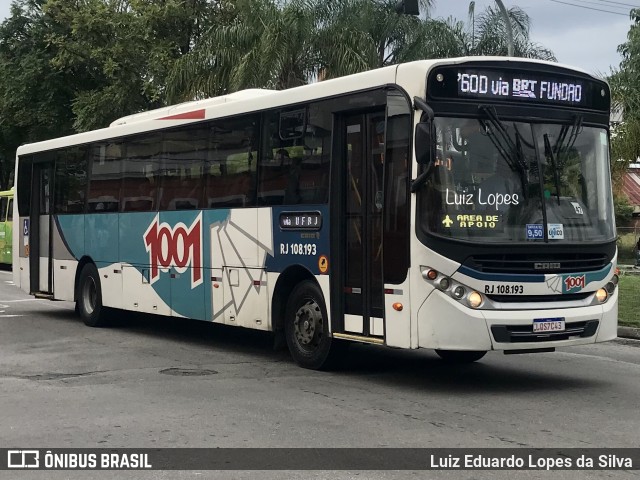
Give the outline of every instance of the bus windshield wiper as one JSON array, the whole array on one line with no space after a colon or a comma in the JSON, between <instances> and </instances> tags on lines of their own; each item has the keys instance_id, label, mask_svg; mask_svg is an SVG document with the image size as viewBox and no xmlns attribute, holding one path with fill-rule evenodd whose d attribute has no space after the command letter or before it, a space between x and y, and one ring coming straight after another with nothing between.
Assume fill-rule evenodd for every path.
<instances>
[{"instance_id":1,"label":"bus windshield wiper","mask_svg":"<svg viewBox=\"0 0 640 480\"><path fill-rule=\"evenodd\" d=\"M553 150L556 152L556 157L558 160L572 148L579 134L582 130L582 123L583 117L580 115L576 115L570 127L566 124L562 126L561 130ZM565 144L565 141L570 128L571 128L571 132Z\"/></svg>"},{"instance_id":2,"label":"bus windshield wiper","mask_svg":"<svg viewBox=\"0 0 640 480\"><path fill-rule=\"evenodd\" d=\"M486 116L489 122L482 118L478 118L480 122L492 143L513 172L518 172L525 197L527 196L527 185L529 182L529 170L523 153L522 144L519 133L516 129L514 142L498 116L494 107L490 107L482 104L479 108Z\"/></svg>"},{"instance_id":3,"label":"bus windshield wiper","mask_svg":"<svg viewBox=\"0 0 640 480\"><path fill-rule=\"evenodd\" d=\"M556 189L556 193L558 204L560 206L560 195L561 197L560 188L560 184L559 180L558 167L549 139L549 135L546 133L543 135L545 151L545 155L550 162L551 162L554 176L554 180Z\"/></svg>"}]
</instances>

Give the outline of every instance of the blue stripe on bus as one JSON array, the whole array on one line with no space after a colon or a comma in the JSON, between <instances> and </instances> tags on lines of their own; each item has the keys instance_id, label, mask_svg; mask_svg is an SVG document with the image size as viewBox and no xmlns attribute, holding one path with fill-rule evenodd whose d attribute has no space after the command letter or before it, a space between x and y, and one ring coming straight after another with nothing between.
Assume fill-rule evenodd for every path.
<instances>
[{"instance_id":1,"label":"blue stripe on bus","mask_svg":"<svg viewBox=\"0 0 640 480\"><path fill-rule=\"evenodd\" d=\"M515 282L521 283L525 282L532 283L540 283L545 282L545 274L536 274L532 275L526 274L504 274L484 273L462 265L458 270L460 273L479 280L490 281Z\"/></svg>"},{"instance_id":2,"label":"blue stripe on bus","mask_svg":"<svg viewBox=\"0 0 640 480\"><path fill-rule=\"evenodd\" d=\"M585 275L585 281L588 285L590 282L603 280L611 270L612 263L599 270L591 272L575 272L560 274L555 274L547 275L541 274L537 275L515 274L504 274L484 273L462 265L457 271L465 275L479 280L490 281L515 282L522 283L526 282L535 283L540 283L544 282L549 278L558 276L564 279L571 276L576 276Z\"/></svg>"}]
</instances>

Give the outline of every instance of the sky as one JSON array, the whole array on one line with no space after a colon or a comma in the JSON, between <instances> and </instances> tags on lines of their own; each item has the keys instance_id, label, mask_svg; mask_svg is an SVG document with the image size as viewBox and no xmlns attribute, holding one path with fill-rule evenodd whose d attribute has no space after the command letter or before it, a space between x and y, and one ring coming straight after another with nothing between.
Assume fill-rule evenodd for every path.
<instances>
[{"instance_id":1,"label":"sky","mask_svg":"<svg viewBox=\"0 0 640 480\"><path fill-rule=\"evenodd\" d=\"M626 36L630 26L629 11L634 6L640 8L640 0L502 0L507 7L518 5L530 16L532 22L530 35L532 40L541 44L553 51L559 62L578 67L595 74L609 74L612 67L618 67L621 58L617 51L618 45L626 41ZM434 0L435 6L431 13L431 17L445 17L452 16L460 20L467 21L469 0ZM10 11L10 0L0 0L0 20L6 18ZM476 14L481 11L488 5L494 5L493 0L476 0Z\"/></svg>"},{"instance_id":2,"label":"sky","mask_svg":"<svg viewBox=\"0 0 640 480\"><path fill-rule=\"evenodd\" d=\"M616 48L626 40L631 22L629 16L630 9L635 7L640 8L640 0L502 0L506 7L519 6L528 14L531 20L530 39L552 50L559 62L581 68L591 73L609 75L612 66L618 68L621 58ZM452 16L466 22L468 18L469 0L436 0L430 15L435 18ZM476 15L490 5L496 5L492 0L476 0L475 11Z\"/></svg>"}]
</instances>

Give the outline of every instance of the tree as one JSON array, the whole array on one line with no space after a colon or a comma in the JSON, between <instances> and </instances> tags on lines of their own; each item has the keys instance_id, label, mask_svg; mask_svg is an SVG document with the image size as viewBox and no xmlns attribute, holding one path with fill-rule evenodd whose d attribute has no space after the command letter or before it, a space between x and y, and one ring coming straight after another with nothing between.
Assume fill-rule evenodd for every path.
<instances>
[{"instance_id":1,"label":"tree","mask_svg":"<svg viewBox=\"0 0 640 480\"><path fill-rule=\"evenodd\" d=\"M297 0L283 3L273 0L240 0L227 11L227 23L211 25L191 53L176 63L169 79L169 97L172 101L213 96L250 87L273 88L281 89L302 85L308 82L315 72L316 55L312 44L316 29L313 5L305 0Z\"/></svg>"},{"instance_id":2,"label":"tree","mask_svg":"<svg viewBox=\"0 0 640 480\"><path fill-rule=\"evenodd\" d=\"M74 94L74 79L66 73L51 68L51 63L56 54L56 50L48 41L48 35L53 29L60 28L43 10L44 0L21 0L13 3L11 9L11 16L0 25L0 113L0 188L7 188L13 168L16 149L20 144L42 140L71 133L73 120L71 105Z\"/></svg>"},{"instance_id":3,"label":"tree","mask_svg":"<svg viewBox=\"0 0 640 480\"><path fill-rule=\"evenodd\" d=\"M624 119L621 123L611 126L611 168L614 198L617 217L627 210L624 205L629 203L622 190L625 175L628 169L629 163L637 160L640 155L640 9L635 9L630 11L630 17L633 22L627 35L627 41L619 46L618 50L622 57L619 69L613 72L608 79L611 87L612 109L622 113Z\"/></svg>"},{"instance_id":4,"label":"tree","mask_svg":"<svg viewBox=\"0 0 640 480\"><path fill-rule=\"evenodd\" d=\"M427 58L438 58L467 55L507 55L503 17L497 9L487 8L470 27L459 20L422 18L397 13L396 0L293 0L282 2L275 0L241 0L235 4L231 22L210 28L192 51L177 62L169 80L169 95L172 101L200 98L252 87L281 89L301 85L320 77L331 78L402 62ZM514 34L515 56L556 60L551 51L529 40L530 19L519 7L512 7L508 12ZM420 0L423 13L431 6L432 0Z\"/></svg>"},{"instance_id":5,"label":"tree","mask_svg":"<svg viewBox=\"0 0 640 480\"><path fill-rule=\"evenodd\" d=\"M640 9L633 9L630 14L633 23L627 35L627 41L619 46L618 50L622 57L620 68L612 73L609 78L610 83L613 109L623 112L623 122L612 130L612 150L613 170L620 169L626 170L628 163L640 157Z\"/></svg>"},{"instance_id":6,"label":"tree","mask_svg":"<svg viewBox=\"0 0 640 480\"><path fill-rule=\"evenodd\" d=\"M504 56L508 55L507 34L503 16L499 9L489 6L481 13L475 21L477 27L470 32L471 43L469 51L471 55L491 55ZM515 6L508 9L507 13L512 27L514 48L513 54L517 57L541 59L545 60L556 61L555 57L551 51L543 46L530 40L530 28L531 24L530 17L519 7Z\"/></svg>"},{"instance_id":7,"label":"tree","mask_svg":"<svg viewBox=\"0 0 640 480\"><path fill-rule=\"evenodd\" d=\"M45 11L60 24L68 25L69 29L52 32L48 39L58 50L51 64L62 71L68 71L81 81L82 87L77 91L73 101L74 127L77 131L99 128L118 117L162 106L165 100L166 77L176 59L189 52L199 37L203 26L209 24L217 5L205 0L86 0L71 2L67 0L48 0L45 5Z\"/></svg>"},{"instance_id":8,"label":"tree","mask_svg":"<svg viewBox=\"0 0 640 480\"><path fill-rule=\"evenodd\" d=\"M232 19L228 24L212 26L192 52L177 63L169 80L169 95L172 101L206 97L252 87L283 89L305 84L320 76L333 77L377 67L389 63L395 56L387 51L402 40L401 32L411 25L415 26L420 22L410 16L397 13L395 0L337 0L330 2L319 0L241 0L235 3ZM430 4L430 0L419 0L424 8Z\"/></svg>"}]
</instances>

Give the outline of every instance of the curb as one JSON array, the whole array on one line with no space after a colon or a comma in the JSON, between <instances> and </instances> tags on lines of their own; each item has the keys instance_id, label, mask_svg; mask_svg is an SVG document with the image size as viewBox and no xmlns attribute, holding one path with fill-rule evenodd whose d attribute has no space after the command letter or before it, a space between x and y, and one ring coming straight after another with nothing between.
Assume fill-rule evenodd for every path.
<instances>
[{"instance_id":1,"label":"curb","mask_svg":"<svg viewBox=\"0 0 640 480\"><path fill-rule=\"evenodd\" d=\"M623 338L629 338L633 339L640 340L640 328L621 326L619 326L618 329L617 334L618 332L618 337Z\"/></svg>"}]
</instances>

